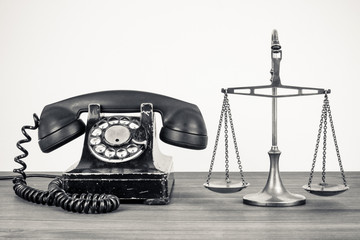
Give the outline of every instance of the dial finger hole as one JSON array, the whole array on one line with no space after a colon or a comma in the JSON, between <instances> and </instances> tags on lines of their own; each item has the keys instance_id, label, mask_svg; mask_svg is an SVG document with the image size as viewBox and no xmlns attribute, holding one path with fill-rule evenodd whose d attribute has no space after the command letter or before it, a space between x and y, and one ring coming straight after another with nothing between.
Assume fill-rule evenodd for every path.
<instances>
[{"instance_id":1,"label":"dial finger hole","mask_svg":"<svg viewBox=\"0 0 360 240\"><path fill-rule=\"evenodd\" d=\"M110 124L105 121L101 121L99 124L99 128L104 129L106 129L109 125Z\"/></svg>"},{"instance_id":2,"label":"dial finger hole","mask_svg":"<svg viewBox=\"0 0 360 240\"><path fill-rule=\"evenodd\" d=\"M126 149L122 149L122 148L118 150L116 154L119 158L123 158L127 156L128 155L128 151L127 153Z\"/></svg>"},{"instance_id":3,"label":"dial finger hole","mask_svg":"<svg viewBox=\"0 0 360 240\"><path fill-rule=\"evenodd\" d=\"M131 121L127 118L125 117L121 117L123 118L120 118L120 124L124 125L128 125L130 122Z\"/></svg>"},{"instance_id":4,"label":"dial finger hole","mask_svg":"<svg viewBox=\"0 0 360 240\"><path fill-rule=\"evenodd\" d=\"M140 127L140 123L138 121L134 121L130 123L129 126L131 129L138 129Z\"/></svg>"},{"instance_id":5,"label":"dial finger hole","mask_svg":"<svg viewBox=\"0 0 360 240\"><path fill-rule=\"evenodd\" d=\"M138 146L134 145L136 144L132 144L127 147L127 151L132 154L132 153L136 153L139 149Z\"/></svg>"},{"instance_id":6,"label":"dial finger hole","mask_svg":"<svg viewBox=\"0 0 360 240\"><path fill-rule=\"evenodd\" d=\"M104 153L106 157L111 158L115 156L115 150L113 148L109 148L107 149L106 149L105 153Z\"/></svg>"},{"instance_id":7,"label":"dial finger hole","mask_svg":"<svg viewBox=\"0 0 360 240\"><path fill-rule=\"evenodd\" d=\"M132 139L132 143L139 145L147 145L147 140L146 139L144 140L140 140Z\"/></svg>"},{"instance_id":8,"label":"dial finger hole","mask_svg":"<svg viewBox=\"0 0 360 240\"><path fill-rule=\"evenodd\" d=\"M119 123L119 119L115 117L110 117L112 118L109 118L108 122L110 123L108 124L115 125L113 124L118 124Z\"/></svg>"},{"instance_id":9,"label":"dial finger hole","mask_svg":"<svg viewBox=\"0 0 360 240\"><path fill-rule=\"evenodd\" d=\"M95 137L90 139L90 144L92 145L96 145L100 144L101 140L99 137Z\"/></svg>"},{"instance_id":10,"label":"dial finger hole","mask_svg":"<svg viewBox=\"0 0 360 240\"><path fill-rule=\"evenodd\" d=\"M96 137L101 135L102 134L102 130L99 128L97 128L93 130L91 134L91 135Z\"/></svg>"},{"instance_id":11,"label":"dial finger hole","mask_svg":"<svg viewBox=\"0 0 360 240\"><path fill-rule=\"evenodd\" d=\"M100 145L95 146L94 150L98 153L104 153L106 149L106 146L104 144L100 144Z\"/></svg>"}]
</instances>

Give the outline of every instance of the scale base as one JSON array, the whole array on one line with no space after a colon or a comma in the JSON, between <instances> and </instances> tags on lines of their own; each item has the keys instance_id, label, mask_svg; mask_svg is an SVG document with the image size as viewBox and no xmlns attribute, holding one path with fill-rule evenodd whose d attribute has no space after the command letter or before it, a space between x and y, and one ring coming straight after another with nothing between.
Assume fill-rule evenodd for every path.
<instances>
[{"instance_id":1,"label":"scale base","mask_svg":"<svg viewBox=\"0 0 360 240\"><path fill-rule=\"evenodd\" d=\"M258 206L273 207L282 207L295 206L302 205L306 203L306 199L304 196L297 194L293 194L289 192L287 192L280 194L276 194L275 196L266 192L258 192L260 193L249 194L244 196L243 199L243 203L250 205Z\"/></svg>"},{"instance_id":2,"label":"scale base","mask_svg":"<svg viewBox=\"0 0 360 240\"><path fill-rule=\"evenodd\" d=\"M281 153L278 149L277 146L273 146L268 153L270 158L270 168L267 182L265 186L262 191L257 193L245 195L243 198L243 202L246 204L251 205L269 207L285 207L302 205L306 203L306 197L301 195L291 193L287 191L281 180L279 169L279 158Z\"/></svg>"}]
</instances>

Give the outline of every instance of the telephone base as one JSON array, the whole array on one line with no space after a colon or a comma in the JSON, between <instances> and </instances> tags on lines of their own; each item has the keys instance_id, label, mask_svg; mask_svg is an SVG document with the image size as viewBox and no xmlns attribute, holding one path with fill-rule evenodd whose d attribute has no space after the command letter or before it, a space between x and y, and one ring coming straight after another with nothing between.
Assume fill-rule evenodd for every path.
<instances>
[{"instance_id":1,"label":"telephone base","mask_svg":"<svg viewBox=\"0 0 360 240\"><path fill-rule=\"evenodd\" d=\"M68 172L63 174L64 188L67 193L96 193L101 194L103 193L116 195L120 200L124 200L124 202L142 202L149 205L165 205L169 203L174 183L174 174L172 173L155 172L131 173L70 173Z\"/></svg>"}]
</instances>

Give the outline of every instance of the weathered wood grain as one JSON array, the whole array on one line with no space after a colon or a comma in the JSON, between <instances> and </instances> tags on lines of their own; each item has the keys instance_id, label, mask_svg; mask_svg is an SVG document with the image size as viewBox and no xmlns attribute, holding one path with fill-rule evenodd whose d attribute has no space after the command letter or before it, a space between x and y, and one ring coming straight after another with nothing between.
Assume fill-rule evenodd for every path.
<instances>
[{"instance_id":1,"label":"weathered wood grain","mask_svg":"<svg viewBox=\"0 0 360 240\"><path fill-rule=\"evenodd\" d=\"M236 194L218 194L209 191L202 186L208 173L175 173L176 180L171 203L163 206L151 206L139 204L122 204L115 213L92 215L66 212L60 208L38 205L25 201L14 195L11 180L0 181L0 238L7 239L153 239L360 239L360 172L347 172L347 179L351 190L334 197L318 197L309 194L301 188L307 181L308 173L281 173L284 184L290 192L306 195L307 205L292 207L273 208L249 206L242 203L242 195L260 191L266 182L267 173L246 173L247 180L251 185L246 189ZM42 178L30 178L27 184L45 190L50 179ZM327 180L341 183L341 179L338 173L329 173ZM214 178L222 178L222 174L214 173ZM7 175L11 173L0 173L0 175Z\"/></svg>"}]
</instances>

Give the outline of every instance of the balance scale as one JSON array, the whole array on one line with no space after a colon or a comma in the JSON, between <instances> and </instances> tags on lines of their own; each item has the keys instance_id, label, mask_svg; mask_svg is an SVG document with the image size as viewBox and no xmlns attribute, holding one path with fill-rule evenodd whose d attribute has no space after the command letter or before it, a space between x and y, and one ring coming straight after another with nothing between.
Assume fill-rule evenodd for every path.
<instances>
[{"instance_id":1,"label":"balance scale","mask_svg":"<svg viewBox=\"0 0 360 240\"><path fill-rule=\"evenodd\" d=\"M277 99L282 98L300 96L318 95L323 94L324 99L313 161L308 183L302 187L310 193L320 196L331 196L339 194L349 189L346 181L336 137L333 121L328 98L328 94L330 94L330 89L324 89L308 87L302 87L283 85L281 83L279 74L280 70L280 62L282 58L282 52L277 32L275 29L272 34L271 55L272 62L271 75L271 85L229 88L220 90L224 96L216 138L208 176L206 181L203 186L212 191L219 193L231 193L240 191L249 186L244 177L240 156L237 144L236 138L229 101L228 94L234 94L263 97L268 97L272 99L272 146L268 153L270 158L270 168L266 185L259 193L248 194L243 197L243 203L250 205L276 207L295 206L305 204L306 200L305 196L289 192L284 186L280 177L279 164L279 158L281 153L277 145ZM328 118L329 120L333 137L343 183L341 184L330 184L326 182L326 164L327 128ZM224 121L225 151L225 179L221 181L212 181L211 177L221 130ZM228 145L228 123L230 124L231 132L234 143L235 152L239 169L241 182L232 182L230 179L229 168ZM312 182L314 171L321 135L323 135L322 183L314 184ZM290 94L278 94L278 89L287 89L294 92ZM264 93L263 89L271 89L271 94Z\"/></svg>"}]
</instances>

